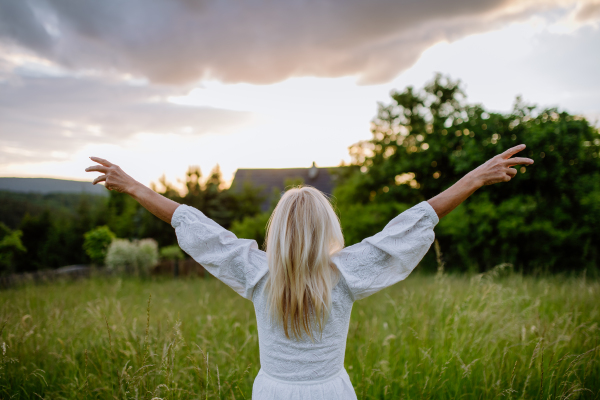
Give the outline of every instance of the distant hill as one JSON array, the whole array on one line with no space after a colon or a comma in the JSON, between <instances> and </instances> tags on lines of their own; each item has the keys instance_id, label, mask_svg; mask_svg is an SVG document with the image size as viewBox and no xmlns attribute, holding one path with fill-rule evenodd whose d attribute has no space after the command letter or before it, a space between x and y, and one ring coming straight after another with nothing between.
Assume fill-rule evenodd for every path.
<instances>
[{"instance_id":1,"label":"distant hill","mask_svg":"<svg viewBox=\"0 0 600 400\"><path fill-rule=\"evenodd\" d=\"M92 185L91 181L86 182L82 181L65 180L45 178L0 178L0 190L24 193L39 193L43 194L56 193L73 193L82 194L82 193L106 196L109 192L101 185Z\"/></svg>"}]
</instances>

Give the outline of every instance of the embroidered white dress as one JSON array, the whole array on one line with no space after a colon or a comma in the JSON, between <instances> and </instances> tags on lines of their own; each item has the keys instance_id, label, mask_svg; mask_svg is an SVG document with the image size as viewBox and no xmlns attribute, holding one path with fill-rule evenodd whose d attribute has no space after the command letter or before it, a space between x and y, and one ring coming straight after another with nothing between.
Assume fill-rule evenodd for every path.
<instances>
[{"instance_id":1,"label":"embroidered white dress","mask_svg":"<svg viewBox=\"0 0 600 400\"><path fill-rule=\"evenodd\" d=\"M422 202L399 215L389 222L381 232L354 245L345 248L331 257L342 275L332 294L332 309L321 338L312 341L307 338L301 341L286 338L281 327L271 323L262 289L269 274L266 253L258 249L256 241L238 238L196 209L185 205L178 206L172 218L172 225L175 229L179 244L184 251L205 267L207 271L229 286L246 299L253 301L257 320L261 368L254 382L252 396L253 400L306 399L317 400L356 399L356 395L344 366L344 357L352 303L404 279L409 275L426 253L434 240L433 228L439 221L435 212L428 202Z\"/></svg>"}]
</instances>

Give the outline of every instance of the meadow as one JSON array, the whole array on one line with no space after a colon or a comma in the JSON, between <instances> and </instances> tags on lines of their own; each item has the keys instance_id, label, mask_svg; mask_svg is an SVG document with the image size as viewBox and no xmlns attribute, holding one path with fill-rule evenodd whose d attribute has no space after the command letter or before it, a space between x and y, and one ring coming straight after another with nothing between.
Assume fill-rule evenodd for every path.
<instances>
[{"instance_id":1,"label":"meadow","mask_svg":"<svg viewBox=\"0 0 600 400\"><path fill-rule=\"evenodd\" d=\"M557 276L539 277L505 274L497 268L483 275L412 275L407 280L355 304L349 330L345 366L360 399L600 399L599 337L600 333L600 282L582 277ZM0 399L250 399L253 379L260 368L256 325L252 304L215 279L164 279L104 278L26 286L4 290L0 294L1 359L0 364Z\"/></svg>"}]
</instances>

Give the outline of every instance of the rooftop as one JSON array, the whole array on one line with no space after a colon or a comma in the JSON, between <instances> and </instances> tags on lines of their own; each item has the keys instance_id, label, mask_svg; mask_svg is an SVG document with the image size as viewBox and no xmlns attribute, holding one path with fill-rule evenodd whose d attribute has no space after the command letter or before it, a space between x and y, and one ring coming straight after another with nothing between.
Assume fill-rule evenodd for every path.
<instances>
[{"instance_id":1,"label":"rooftop","mask_svg":"<svg viewBox=\"0 0 600 400\"><path fill-rule=\"evenodd\" d=\"M266 212L269 208L271 203L271 195L274 189L281 191L285 189L285 179L302 180L303 184L310 185L327 194L331 194L336 184L336 177L335 172L347 167L328 167L318 168L314 162L310 168L261 169L238 169L235 174L232 184L232 189L239 190L247 182L256 187L263 187L262 194L267 198L261 205L261 209Z\"/></svg>"}]
</instances>

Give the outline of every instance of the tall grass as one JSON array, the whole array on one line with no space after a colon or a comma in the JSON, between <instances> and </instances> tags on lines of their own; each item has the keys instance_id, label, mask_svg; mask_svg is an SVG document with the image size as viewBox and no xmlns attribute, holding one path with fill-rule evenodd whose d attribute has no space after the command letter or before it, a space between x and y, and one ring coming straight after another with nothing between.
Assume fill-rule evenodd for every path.
<instances>
[{"instance_id":1,"label":"tall grass","mask_svg":"<svg viewBox=\"0 0 600 400\"><path fill-rule=\"evenodd\" d=\"M600 283L581 278L498 276L492 274L471 277L439 275L435 277L415 275L395 286L355 304L349 330L345 364L360 399L600 399L599 332ZM259 357L253 305L213 278L189 280L166 280L100 279L11 289L0 293L0 398L137 399L250 399L253 380L259 369Z\"/></svg>"}]
</instances>

